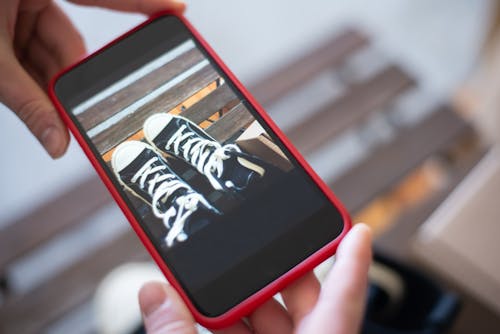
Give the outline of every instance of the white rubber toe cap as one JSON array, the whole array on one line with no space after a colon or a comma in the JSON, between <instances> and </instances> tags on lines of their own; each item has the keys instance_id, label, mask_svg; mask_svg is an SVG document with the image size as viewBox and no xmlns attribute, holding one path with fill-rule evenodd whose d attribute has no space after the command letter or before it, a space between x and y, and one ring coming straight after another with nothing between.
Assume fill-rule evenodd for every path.
<instances>
[{"instance_id":1,"label":"white rubber toe cap","mask_svg":"<svg viewBox=\"0 0 500 334\"><path fill-rule=\"evenodd\" d=\"M153 115L145 120L143 128L145 137L151 142L155 139L158 135L169 123L173 119L172 115L165 113L159 113Z\"/></svg>"},{"instance_id":2,"label":"white rubber toe cap","mask_svg":"<svg viewBox=\"0 0 500 334\"><path fill-rule=\"evenodd\" d=\"M135 159L136 159L143 150L150 148L150 146L142 142L132 140L124 142L117 146L112 156L111 163L112 167L115 172L120 172L126 167Z\"/></svg>"}]
</instances>

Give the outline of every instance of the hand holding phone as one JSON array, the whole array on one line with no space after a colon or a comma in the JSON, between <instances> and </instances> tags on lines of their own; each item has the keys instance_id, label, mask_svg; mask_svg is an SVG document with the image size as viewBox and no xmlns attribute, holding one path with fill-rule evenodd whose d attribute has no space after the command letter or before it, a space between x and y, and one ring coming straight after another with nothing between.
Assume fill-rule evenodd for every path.
<instances>
[{"instance_id":1,"label":"hand holding phone","mask_svg":"<svg viewBox=\"0 0 500 334\"><path fill-rule=\"evenodd\" d=\"M215 328L228 325L250 312L294 280L306 273L335 252L337 245L350 227L349 216L338 201L272 121L185 18L174 12L164 12L158 14L112 43L58 75L51 83L50 94L59 111L141 240L196 319L204 326Z\"/></svg>"},{"instance_id":2,"label":"hand holding phone","mask_svg":"<svg viewBox=\"0 0 500 334\"><path fill-rule=\"evenodd\" d=\"M361 321L365 306L368 270L371 259L370 232L366 225L357 224L348 234L340 244L335 263L321 288L318 281L313 273L309 273L286 288L281 293L286 309L276 302L273 298L255 310L248 318L248 323L241 321L225 329L225 333L294 333L301 334L318 333L335 333L352 334L359 333ZM139 292L139 300L144 320L144 325L148 334L163 333L168 330L186 333L197 333L194 320L179 296L173 288L165 284L157 282L149 282Z\"/></svg>"},{"instance_id":3,"label":"hand holding phone","mask_svg":"<svg viewBox=\"0 0 500 334\"><path fill-rule=\"evenodd\" d=\"M0 4L0 59L0 72L2 76L0 83L0 101L12 110L26 125L32 133L40 142L52 158L57 158L63 155L69 143L68 131L49 99L45 91L49 81L56 73L78 61L86 53L84 42L76 28L57 3L53 1L3 0ZM118 1L112 0L91 1L87 0L68 0L76 4L94 6L128 12L136 12L149 15L161 10L168 9L183 12L186 4L173 0L122 0Z\"/></svg>"}]
</instances>

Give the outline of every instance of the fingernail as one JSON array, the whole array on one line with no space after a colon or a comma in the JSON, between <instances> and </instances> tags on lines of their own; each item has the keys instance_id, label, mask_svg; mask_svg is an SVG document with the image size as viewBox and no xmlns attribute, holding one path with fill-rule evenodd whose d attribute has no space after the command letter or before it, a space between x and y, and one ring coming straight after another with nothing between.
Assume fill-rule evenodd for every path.
<instances>
[{"instance_id":1,"label":"fingernail","mask_svg":"<svg viewBox=\"0 0 500 334\"><path fill-rule=\"evenodd\" d=\"M361 233L365 233L370 234L371 237L372 230L370 226L366 224L361 222L362 223L358 223L353 226L354 227L352 228L360 231L364 231Z\"/></svg>"},{"instance_id":2,"label":"fingernail","mask_svg":"<svg viewBox=\"0 0 500 334\"><path fill-rule=\"evenodd\" d=\"M170 297L169 297L165 288L161 283L153 282L155 283L149 283L139 292L139 301L143 315L144 323L146 329L148 333L160 333L167 332L167 329L173 326L177 326L182 318L181 316L175 308Z\"/></svg>"},{"instance_id":3,"label":"fingernail","mask_svg":"<svg viewBox=\"0 0 500 334\"><path fill-rule=\"evenodd\" d=\"M150 283L146 285L144 289L145 290L141 291L140 302L142 305L142 310L145 317L149 317L157 311L161 306L167 302L167 294L165 290L161 284L156 282L154 283Z\"/></svg>"},{"instance_id":4,"label":"fingernail","mask_svg":"<svg viewBox=\"0 0 500 334\"><path fill-rule=\"evenodd\" d=\"M175 10L184 11L186 7L186 5L184 1L176 0L171 0L171 4L172 4Z\"/></svg>"},{"instance_id":5,"label":"fingernail","mask_svg":"<svg viewBox=\"0 0 500 334\"><path fill-rule=\"evenodd\" d=\"M45 129L40 138L41 143L52 158L57 158L60 154L62 143L62 136L59 129L55 126L51 126Z\"/></svg>"}]
</instances>

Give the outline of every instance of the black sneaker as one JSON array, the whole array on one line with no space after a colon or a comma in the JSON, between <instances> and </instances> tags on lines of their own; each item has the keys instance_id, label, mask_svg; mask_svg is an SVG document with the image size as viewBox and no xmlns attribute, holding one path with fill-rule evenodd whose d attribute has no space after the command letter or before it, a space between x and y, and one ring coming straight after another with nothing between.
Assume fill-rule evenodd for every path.
<instances>
[{"instance_id":1,"label":"black sneaker","mask_svg":"<svg viewBox=\"0 0 500 334\"><path fill-rule=\"evenodd\" d=\"M213 217L214 213L220 213L209 204L205 198L190 187L176 174L172 171L164 160L151 146L139 141L126 141L118 146L113 153L111 161L112 168L119 181L126 189L152 207L153 214L162 220L168 232L165 238L165 243L169 248L176 241L182 242L188 238L187 230L193 230L192 224L206 223L208 218Z\"/></svg>"},{"instance_id":2,"label":"black sneaker","mask_svg":"<svg viewBox=\"0 0 500 334\"><path fill-rule=\"evenodd\" d=\"M144 123L144 134L146 139L157 149L168 154L181 158L193 166L201 173L206 176L212 186L216 190L241 191L248 187L257 180L263 178L267 169L263 167L264 163L260 159L243 152L236 144L230 144L222 145L194 123L184 117L163 113L151 115Z\"/></svg>"}]
</instances>

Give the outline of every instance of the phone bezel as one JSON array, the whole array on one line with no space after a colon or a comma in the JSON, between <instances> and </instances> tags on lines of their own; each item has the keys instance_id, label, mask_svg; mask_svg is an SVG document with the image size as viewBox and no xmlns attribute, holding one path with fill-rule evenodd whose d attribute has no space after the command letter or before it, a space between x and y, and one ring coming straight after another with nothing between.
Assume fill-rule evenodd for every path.
<instances>
[{"instance_id":1,"label":"phone bezel","mask_svg":"<svg viewBox=\"0 0 500 334\"><path fill-rule=\"evenodd\" d=\"M49 95L60 115L69 128L108 189L130 223L134 231L144 245L168 280L178 292L197 321L203 326L216 329L228 326L249 313L291 283L334 254L341 240L352 226L350 217L344 207L328 187L313 170L258 103L232 73L193 26L178 12L167 10L152 15L147 20L78 62L60 72L50 81L48 89ZM101 164L68 114L56 94L55 87L59 78L77 66L142 28L161 16L175 15L185 26L231 81L241 94L273 131L286 148L341 214L344 226L340 235L283 275L223 314L215 317L210 317L203 314L197 309L167 266L133 214Z\"/></svg>"}]
</instances>

